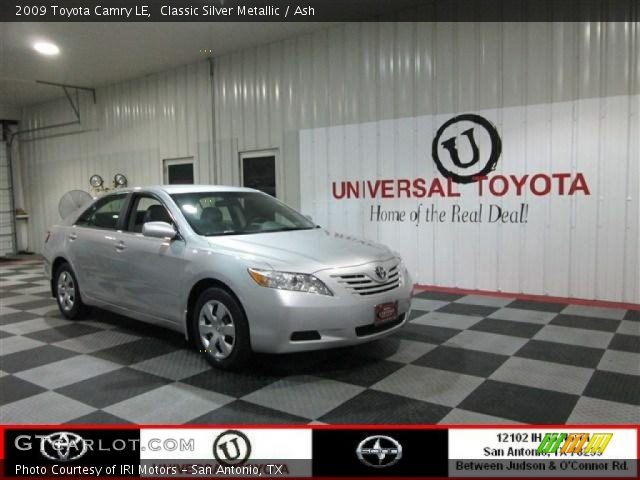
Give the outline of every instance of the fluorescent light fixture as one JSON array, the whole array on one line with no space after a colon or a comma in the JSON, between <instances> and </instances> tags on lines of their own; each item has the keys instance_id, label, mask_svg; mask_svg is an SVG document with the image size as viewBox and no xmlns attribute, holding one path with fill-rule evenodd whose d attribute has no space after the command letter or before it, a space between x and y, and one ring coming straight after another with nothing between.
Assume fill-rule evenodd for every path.
<instances>
[{"instance_id":1,"label":"fluorescent light fixture","mask_svg":"<svg viewBox=\"0 0 640 480\"><path fill-rule=\"evenodd\" d=\"M55 55L59 54L60 50L58 46L50 42L40 41L42 42L37 42L32 46L36 51L44 55Z\"/></svg>"}]
</instances>

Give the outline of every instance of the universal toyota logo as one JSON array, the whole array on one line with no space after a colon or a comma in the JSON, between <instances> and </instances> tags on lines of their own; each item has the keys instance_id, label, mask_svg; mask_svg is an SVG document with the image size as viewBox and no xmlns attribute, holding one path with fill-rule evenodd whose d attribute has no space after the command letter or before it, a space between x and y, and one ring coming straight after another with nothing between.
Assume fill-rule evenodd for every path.
<instances>
[{"instance_id":1,"label":"universal toyota logo","mask_svg":"<svg viewBox=\"0 0 640 480\"><path fill-rule=\"evenodd\" d=\"M374 270L374 274L375 274L377 280L382 281L384 281L387 277L387 271L384 267L380 266L376 266Z\"/></svg>"},{"instance_id":2,"label":"universal toyota logo","mask_svg":"<svg viewBox=\"0 0 640 480\"><path fill-rule=\"evenodd\" d=\"M51 460L63 462L68 462L76 460L80 458L86 454L88 448L87 443L82 437L74 433L68 432L57 432L40 438L40 451L43 456Z\"/></svg>"},{"instance_id":3,"label":"universal toyota logo","mask_svg":"<svg viewBox=\"0 0 640 480\"><path fill-rule=\"evenodd\" d=\"M397 463L402 457L402 446L394 439L388 436L378 435L365 438L358 446L356 450L356 454L359 460L366 465L375 468L384 468L389 467Z\"/></svg>"},{"instance_id":4,"label":"universal toyota logo","mask_svg":"<svg viewBox=\"0 0 640 480\"><path fill-rule=\"evenodd\" d=\"M249 459L251 452L251 444L248 438L243 432L236 430L226 430L216 437L213 446L213 454L216 460L221 464L227 466L235 466L244 464Z\"/></svg>"},{"instance_id":5,"label":"universal toyota logo","mask_svg":"<svg viewBox=\"0 0 640 480\"><path fill-rule=\"evenodd\" d=\"M476 114L461 114L445 122L438 130L432 144L432 158L441 174L455 182L464 184L476 181L476 177L485 176L495 169L498 160L501 154L501 139L495 126L488 119Z\"/></svg>"}]
</instances>

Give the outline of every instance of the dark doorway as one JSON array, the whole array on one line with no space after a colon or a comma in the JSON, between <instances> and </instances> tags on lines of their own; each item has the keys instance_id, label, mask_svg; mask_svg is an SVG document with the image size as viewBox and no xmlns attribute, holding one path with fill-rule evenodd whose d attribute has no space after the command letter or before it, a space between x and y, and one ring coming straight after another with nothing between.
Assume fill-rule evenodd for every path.
<instances>
[{"instance_id":1,"label":"dark doorway","mask_svg":"<svg viewBox=\"0 0 640 480\"><path fill-rule=\"evenodd\" d=\"M242 176L243 186L256 189L275 197L276 195L276 155L250 156L244 153L241 157L242 165Z\"/></svg>"},{"instance_id":2,"label":"dark doorway","mask_svg":"<svg viewBox=\"0 0 640 480\"><path fill-rule=\"evenodd\" d=\"M165 184L175 185L176 184L194 184L194 165L191 157L190 159L168 159L164 161L164 180Z\"/></svg>"}]
</instances>

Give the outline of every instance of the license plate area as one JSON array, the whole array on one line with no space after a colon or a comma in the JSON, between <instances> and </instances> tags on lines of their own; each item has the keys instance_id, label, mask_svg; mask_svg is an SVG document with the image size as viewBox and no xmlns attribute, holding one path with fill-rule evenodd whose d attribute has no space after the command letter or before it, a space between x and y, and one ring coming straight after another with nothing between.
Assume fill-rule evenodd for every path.
<instances>
[{"instance_id":1,"label":"license plate area","mask_svg":"<svg viewBox=\"0 0 640 480\"><path fill-rule=\"evenodd\" d=\"M396 319L398 315L398 301L389 302L377 305L374 308L374 325L380 325L392 321Z\"/></svg>"}]
</instances>

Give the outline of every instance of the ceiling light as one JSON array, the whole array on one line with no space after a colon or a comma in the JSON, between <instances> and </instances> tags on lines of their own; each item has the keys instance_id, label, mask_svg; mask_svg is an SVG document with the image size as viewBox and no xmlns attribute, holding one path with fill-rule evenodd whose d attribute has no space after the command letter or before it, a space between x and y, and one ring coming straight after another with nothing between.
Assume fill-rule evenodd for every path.
<instances>
[{"instance_id":1,"label":"ceiling light","mask_svg":"<svg viewBox=\"0 0 640 480\"><path fill-rule=\"evenodd\" d=\"M60 51L59 47L53 43L47 42L38 42L33 45L33 47L36 51L44 55L57 55Z\"/></svg>"}]
</instances>

